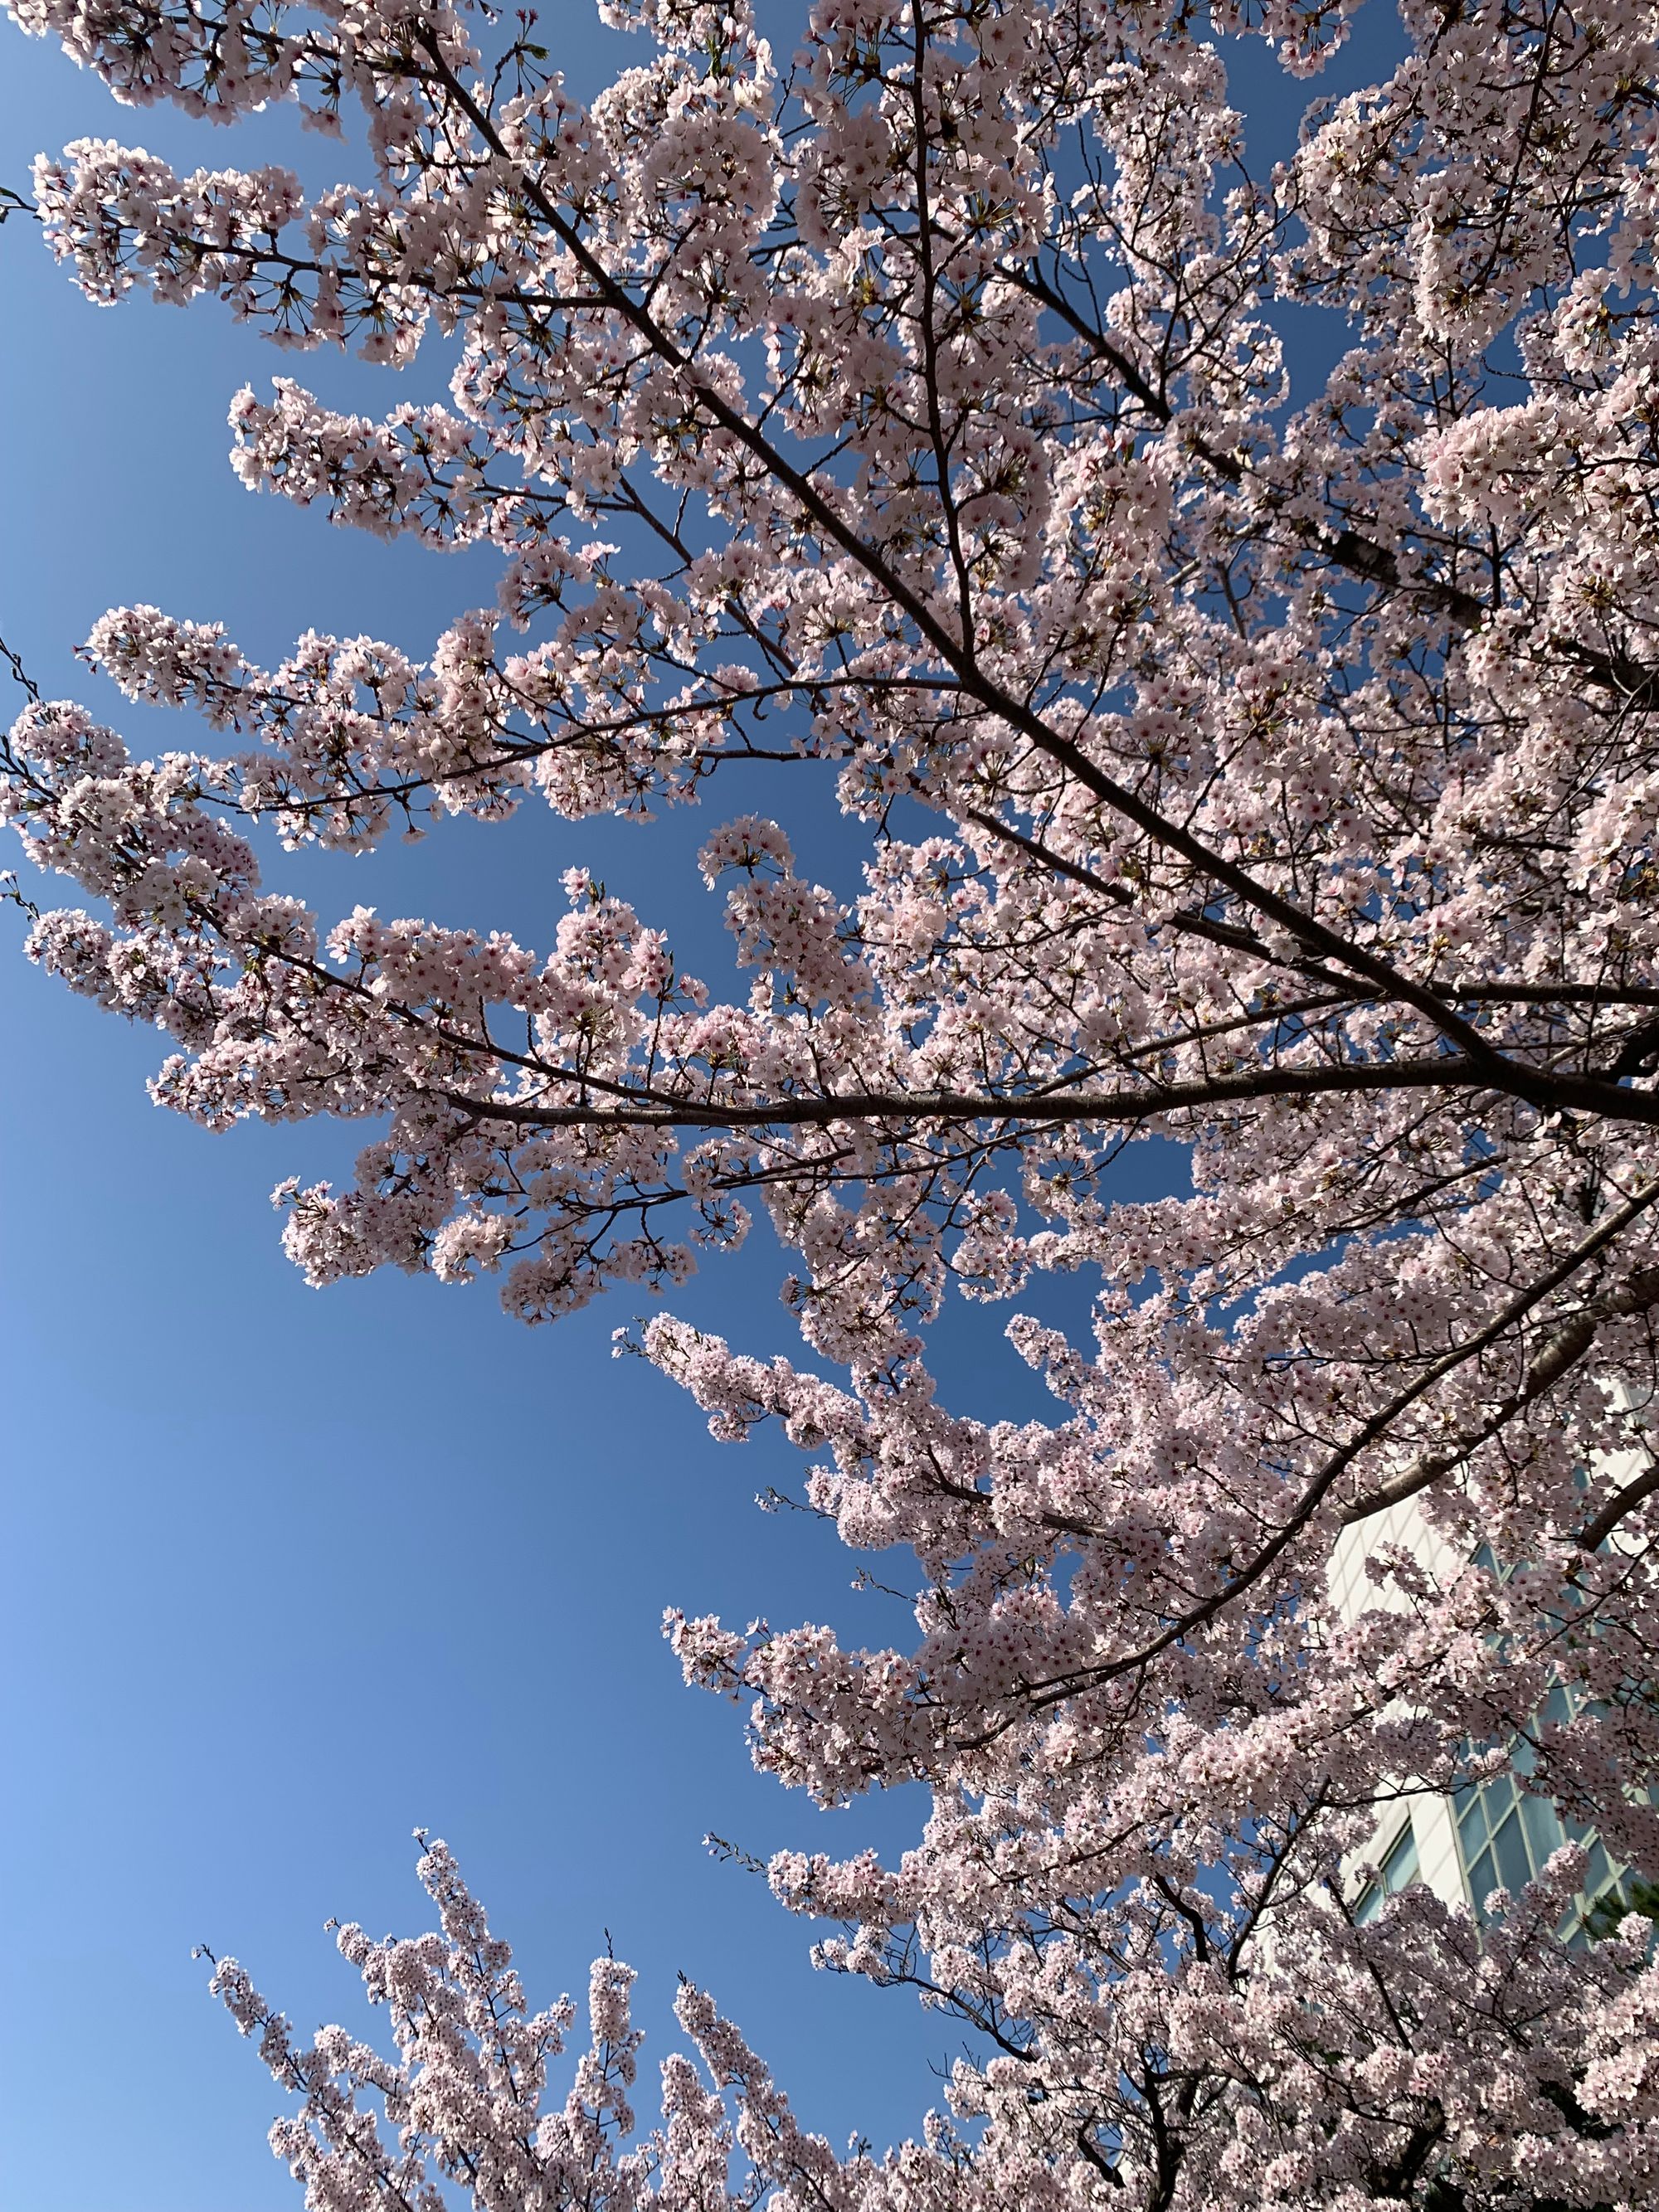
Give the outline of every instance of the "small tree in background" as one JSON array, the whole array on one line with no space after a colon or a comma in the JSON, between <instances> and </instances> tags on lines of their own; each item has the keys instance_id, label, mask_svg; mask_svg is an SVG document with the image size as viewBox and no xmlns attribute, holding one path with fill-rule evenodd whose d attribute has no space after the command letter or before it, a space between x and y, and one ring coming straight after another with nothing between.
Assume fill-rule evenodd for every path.
<instances>
[{"instance_id":1,"label":"small tree in background","mask_svg":"<svg viewBox=\"0 0 1659 2212\"><path fill-rule=\"evenodd\" d=\"M91 298L222 296L282 342L410 363L430 324L462 341L449 401L344 417L288 379L233 406L242 478L375 532L500 550L498 605L461 614L419 665L386 643L311 634L268 670L210 628L139 605L99 623L88 653L130 698L196 708L221 747L142 762L76 705L32 701L9 735L4 804L33 862L76 880L97 909L36 914L28 951L76 989L170 1037L155 1095L206 1125L332 1114L374 1125L349 1186L285 1187L288 1248L319 1284L392 1264L453 1279L498 1272L511 1311L550 1319L619 1279L668 1290L763 1208L794 1262L786 1292L814 1365L763 1364L665 1317L641 1341L731 1438L773 1419L814 1460L808 1495L854 1548L909 1547L919 1578L909 1649L670 1621L689 1679L750 1699L757 1761L822 1801L921 1778L933 1815L899 1865L784 1855L769 1871L787 1905L839 1924L823 1964L911 1988L975 2031L945 2121L885 2163L803 2136L756 2059L695 1990L680 2008L708 2071L667 2063L663 2130L632 2147L624 1972L596 1969L592 2047L561 2112L536 2113L567 2011L534 2017L441 1845L422 1861L445 1934L389 1947L341 1936L398 2029L398 2064L331 2030L302 2052L228 1961L218 1984L305 2107L275 2137L321 2208L612 2206L899 2208L1650 2205L1659 2183L1659 1987L1641 1919L1582 1949L1555 1935L1583 1864L1570 1850L1484 1931L1418 1887L1357 1925L1341 1866L1403 1790L1443 1790L1510 1764L1625 1861L1655 1869L1659 1474L1630 1419L1654 1389L1659 1279L1659 344L1653 281L1659 112L1652 5L1404 0L1405 58L1371 89L1310 108L1293 159L1255 175L1212 33L1260 33L1293 76L1315 74L1346 27L1330 0L1193 10L1116 0L822 0L806 11L606 0L605 18L643 33L640 64L583 106L526 23L434 0L8 0L116 91L220 120L288 98L326 131L364 118L372 174L310 200L285 170L173 172L143 152L83 140L35 173L48 242ZM417 816L623 812L716 798L734 759L834 787L870 858L850 901L810 880L769 818L718 819L704 849L753 988L721 1003L643 918L574 871L550 951L361 910L330 927L262 881L247 830L359 852ZM926 1340L945 1291L1011 1300L1037 1270L1088 1278L1094 1328L1084 1342L1016 1315L1008 1334L1054 1395L1048 1424L986 1424L939 1402ZM1376 1606L1346 1621L1327 1585L1342 1531L1410 1499L1456 1571L1378 1544ZM1286 301L1346 316L1352 348L1313 395L1289 392L1273 314ZM1114 1163L1150 1134L1190 1148L1191 1196L1115 1203Z\"/></svg>"}]
</instances>

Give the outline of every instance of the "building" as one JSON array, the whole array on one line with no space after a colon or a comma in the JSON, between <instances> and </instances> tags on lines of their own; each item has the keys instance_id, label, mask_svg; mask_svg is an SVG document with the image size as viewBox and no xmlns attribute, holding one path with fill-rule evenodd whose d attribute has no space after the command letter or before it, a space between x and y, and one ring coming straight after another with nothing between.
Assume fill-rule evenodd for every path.
<instances>
[{"instance_id":1,"label":"building","mask_svg":"<svg viewBox=\"0 0 1659 2212\"><path fill-rule=\"evenodd\" d=\"M1553 1851L1569 1839L1587 1844L1590 1858L1577 1910L1562 1927L1566 1940L1583 1940L1583 1917L1626 1870L1611 1859L1594 1832L1565 1821L1547 1799L1528 1793L1522 1784L1529 1755L1523 1746L1514 1773L1507 1773L1449 1796L1428 1790L1414 1793L1387 1813L1362 1857L1378 1875L1364 1882L1355 1904L1360 1919L1374 1917L1389 1896L1414 1881L1425 1882L1445 1901L1485 1917L1485 1900L1496 1887L1516 1891L1537 1874ZM1425 1523L1413 1500L1407 1500L1345 1530L1333 1552L1330 1585L1341 1618L1352 1623L1363 1611L1404 1607L1405 1600L1396 1588L1376 1585L1365 1576L1364 1559L1383 1545L1407 1547L1437 1582L1450 1579L1461 1560ZM1565 1694L1558 1686L1540 1717L1565 1720L1568 1709Z\"/></svg>"}]
</instances>

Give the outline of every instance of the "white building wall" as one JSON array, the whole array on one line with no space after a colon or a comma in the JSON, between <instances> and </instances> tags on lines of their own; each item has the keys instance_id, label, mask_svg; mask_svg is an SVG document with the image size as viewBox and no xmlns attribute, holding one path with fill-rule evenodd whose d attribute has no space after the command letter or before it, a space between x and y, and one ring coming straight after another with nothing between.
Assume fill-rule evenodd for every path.
<instances>
[{"instance_id":1,"label":"white building wall","mask_svg":"<svg viewBox=\"0 0 1659 2212\"><path fill-rule=\"evenodd\" d=\"M1343 1531L1333 1549L1328 1576L1332 1596L1343 1621L1352 1625L1365 1611L1404 1611L1408 1601L1392 1582L1375 1583L1365 1574L1366 1558L1383 1547L1407 1549L1435 1583L1443 1587L1461 1570L1462 1557L1427 1527L1413 1498L1385 1510ZM1381 1865L1410 1820L1418 1857L1418 1878L1428 1883L1443 1900L1455 1905L1480 1903L1471 1897L1459 1847L1453 1802L1438 1792L1423 1790L1403 1799L1382 1817L1370 1844L1355 1860ZM1601 1458L1597 1467L1616 1489L1638 1476L1651 1463L1650 1448L1644 1443ZM1593 1839L1588 1886L1592 1898L1621 1871ZM1632 1540L1620 1530L1609 1540L1615 1547ZM1478 1867L1492 1864L1489 1855L1478 1862ZM1626 1401L1627 1412L1642 1410Z\"/></svg>"},{"instance_id":2,"label":"white building wall","mask_svg":"<svg viewBox=\"0 0 1659 2212\"><path fill-rule=\"evenodd\" d=\"M1437 1583L1451 1579L1462 1564L1458 1555L1427 1526L1413 1500L1406 1500L1344 1530L1334 1548L1329 1570L1330 1589L1342 1620L1351 1625L1367 1611L1404 1609L1407 1601L1395 1584L1374 1583L1365 1573L1365 1559L1380 1548L1396 1546L1408 1550ZM1386 1856L1409 1820L1415 1839L1419 1878L1449 1905L1465 1905L1468 1901L1450 1800L1436 1791L1425 1790L1411 1794L1387 1812L1363 1858L1378 1863Z\"/></svg>"}]
</instances>

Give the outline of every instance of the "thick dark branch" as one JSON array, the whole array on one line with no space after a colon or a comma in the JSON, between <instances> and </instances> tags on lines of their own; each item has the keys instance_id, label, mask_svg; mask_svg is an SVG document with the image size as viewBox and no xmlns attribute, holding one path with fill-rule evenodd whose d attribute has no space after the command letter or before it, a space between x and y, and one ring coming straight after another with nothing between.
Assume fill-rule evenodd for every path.
<instances>
[{"instance_id":1,"label":"thick dark branch","mask_svg":"<svg viewBox=\"0 0 1659 2212\"><path fill-rule=\"evenodd\" d=\"M1448 1002L1484 1004L1659 1006L1659 988L1627 987L1591 983L1549 983L1436 979L1432 987ZM1166 928L1197 936L1268 963L1277 960L1340 991L1345 999L1364 1003L1384 995L1316 963L1295 960L1287 963L1256 933L1189 908L1181 908L1147 922L1148 928ZM1063 855L1042 840L1013 828L982 809L966 808L960 817L1126 911L1138 907L1134 891Z\"/></svg>"},{"instance_id":2,"label":"thick dark branch","mask_svg":"<svg viewBox=\"0 0 1659 2212\"><path fill-rule=\"evenodd\" d=\"M1492 1089L1487 1068L1447 1055L1423 1060L1329 1066L1261 1067L1197 1082L1100 1091L1040 1091L1007 1095L901 1091L836 1093L754 1103L693 1099L616 1085L616 1105L582 1101L550 1106L515 1098L481 1099L441 1091L450 1103L483 1119L538 1127L753 1127L817 1126L874 1119L920 1122L963 1121L1018 1123L1023 1127L1144 1121L1158 1116L1266 1099L1412 1089ZM1659 1127L1659 1095L1600 1085L1578 1077L1540 1076L1540 1095L1571 1106L1593 1091L1599 1111L1647 1125ZM584 1079L574 1073L563 1079L575 1085Z\"/></svg>"},{"instance_id":3,"label":"thick dark branch","mask_svg":"<svg viewBox=\"0 0 1659 2212\"><path fill-rule=\"evenodd\" d=\"M1522 1386L1508 1396L1477 1429L1451 1446L1419 1460L1391 1481L1386 1482L1346 1508L1340 1517L1344 1526L1352 1525L1413 1496L1457 1468L1583 1360L1591 1347L1601 1322L1650 1310L1659 1300L1659 1270L1640 1271L1617 1291L1595 1302L1561 1327L1529 1366Z\"/></svg>"},{"instance_id":4,"label":"thick dark branch","mask_svg":"<svg viewBox=\"0 0 1659 2212\"><path fill-rule=\"evenodd\" d=\"M1614 1493L1603 1508L1579 1532L1576 1540L1580 1547L1591 1553L1598 1549L1626 1516L1659 1488L1659 1459L1650 1451L1648 1468Z\"/></svg>"}]
</instances>

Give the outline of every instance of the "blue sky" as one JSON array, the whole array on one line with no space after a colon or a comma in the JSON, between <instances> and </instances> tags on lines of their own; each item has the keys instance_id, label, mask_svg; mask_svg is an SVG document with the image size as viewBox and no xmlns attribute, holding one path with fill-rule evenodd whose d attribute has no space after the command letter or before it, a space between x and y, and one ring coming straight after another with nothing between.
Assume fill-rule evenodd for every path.
<instances>
[{"instance_id":1,"label":"blue sky","mask_svg":"<svg viewBox=\"0 0 1659 2212\"><path fill-rule=\"evenodd\" d=\"M313 1293L282 1259L267 1193L282 1176L339 1173L362 1132L249 1127L215 1139L150 1106L143 1086L161 1051L27 969L0 915L0 1224L6 1406L0 1565L0 1729L10 1816L0 1832L7 2000L0 2008L0 2203L38 2212L264 2212L299 2200L261 2142L277 2093L206 1992L191 1943L235 1952L302 2029L326 2018L368 2024L321 1924L331 1914L380 1929L422 1925L409 1832L419 1821L451 1840L541 1999L580 1984L605 1931L641 1970L647 2068L665 2050L676 1970L708 1984L771 2060L811 2125L884 2142L915 2131L956 2033L902 1998L811 1972L805 1929L700 1844L711 1828L750 1849L898 1847L919 1816L915 1796L826 1816L751 1773L735 1711L683 1688L657 1626L665 1605L783 1622L827 1618L872 1643L905 1638L910 1622L890 1600L848 1591L858 1562L801 1516L757 1514L753 1494L800 1471L781 1442L716 1448L691 1405L641 1364L608 1357L621 1301L536 1332L507 1322L491 1293L390 1278ZM0 413L8 526L0 540L0 626L50 693L77 693L143 744L198 742L186 720L134 714L70 658L105 607L139 599L227 628L256 658L277 658L303 627L374 632L420 653L454 612L493 594L488 560L385 546L238 486L226 462L225 406L240 383L296 374L331 401L373 410L443 390L442 359L427 356L399 380L334 356L281 356L216 307L91 308L18 222L0 232ZM713 981L724 939L691 858L712 823L708 808L644 830L528 814L506 830L452 824L417 848L284 865L276 878L335 914L360 901L550 941L562 869L580 861L663 923ZM276 116L216 133L167 112L124 111L56 52L0 28L0 182L25 183L28 156L81 135L117 136L187 167L301 156L311 177L351 164ZM714 1263L675 1304L761 1352L791 1345L764 1237L738 1262ZM956 1401L982 1413L1039 1416L1047 1402L1000 1340L1003 1316L957 1312L941 1364ZM591 83L614 47L577 9L559 13L572 77ZM1251 60L1256 112L1277 152L1304 96ZM776 808L775 793L732 784L723 809Z\"/></svg>"}]
</instances>

